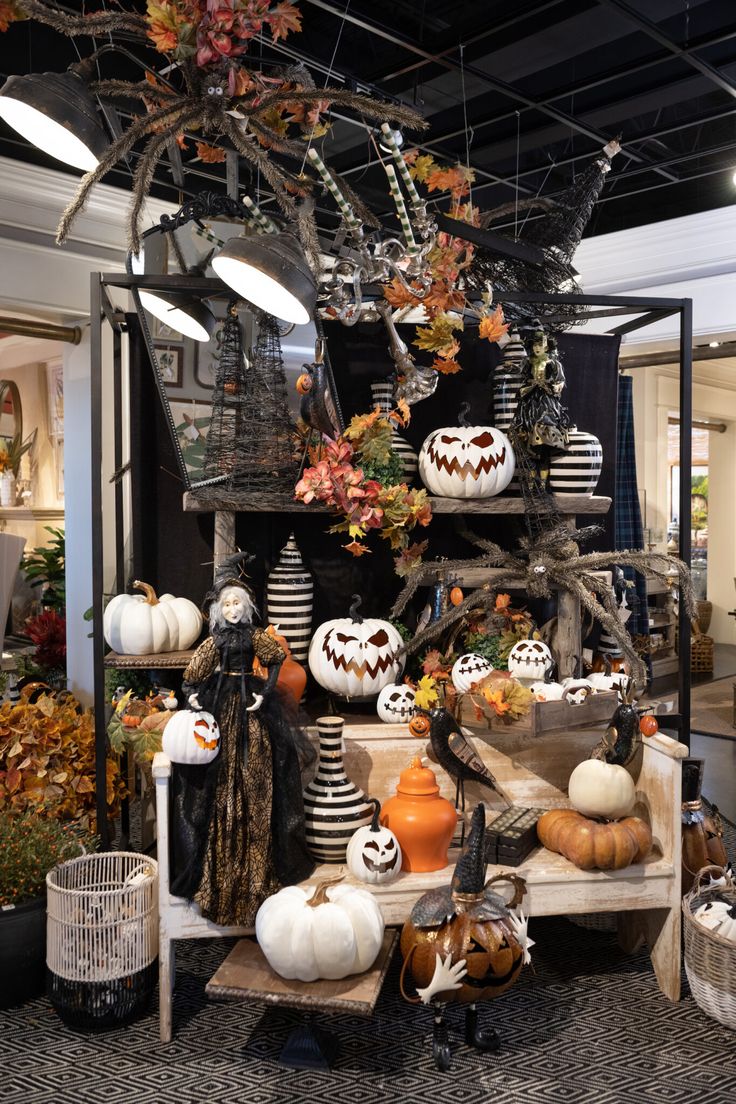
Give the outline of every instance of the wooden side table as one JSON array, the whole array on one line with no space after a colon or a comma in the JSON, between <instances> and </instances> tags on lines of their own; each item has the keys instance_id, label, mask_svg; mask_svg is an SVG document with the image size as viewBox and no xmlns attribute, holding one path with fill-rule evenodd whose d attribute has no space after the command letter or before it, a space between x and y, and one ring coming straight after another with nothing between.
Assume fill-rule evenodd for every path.
<instances>
[{"instance_id":1,"label":"wooden side table","mask_svg":"<svg viewBox=\"0 0 736 1104\"><path fill-rule=\"evenodd\" d=\"M373 967L367 972L338 980L321 980L309 983L283 979L272 970L255 940L246 938L239 941L207 984L205 993L214 1000L240 1000L298 1009L306 1014L306 1022L290 1033L279 1058L279 1065L286 1068L328 1070L337 1055L338 1046L336 1037L311 1021L314 1016L324 1014L345 1014L368 1017L372 1016L399 934L388 929L384 933L383 943Z\"/></svg>"}]
</instances>

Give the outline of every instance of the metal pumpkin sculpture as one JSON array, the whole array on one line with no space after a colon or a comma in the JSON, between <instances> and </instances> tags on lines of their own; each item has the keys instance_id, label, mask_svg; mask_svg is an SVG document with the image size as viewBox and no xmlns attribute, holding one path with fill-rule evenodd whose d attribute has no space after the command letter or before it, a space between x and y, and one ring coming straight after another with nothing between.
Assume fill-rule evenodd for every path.
<instances>
[{"instance_id":1,"label":"metal pumpkin sculpture","mask_svg":"<svg viewBox=\"0 0 736 1104\"><path fill-rule=\"evenodd\" d=\"M460 1003L468 1006L466 1017L466 1042L480 1050L498 1050L499 1040L495 1030L478 1028L476 1003L497 998L514 984L523 965L530 960L525 918L511 911L520 904L526 889L524 880L516 874L500 874L485 882L485 808L479 803L474 812L467 845L456 866L451 884L428 892L418 900L402 930L400 944L404 962L401 975L401 994L412 1003L436 1001L433 1047L435 1063L442 1071L450 1067L450 1053L442 1006L446 1003ZM489 887L500 882L510 882L515 890L509 903ZM405 978L409 971L417 988L418 997L413 998L405 993Z\"/></svg>"},{"instance_id":2,"label":"metal pumpkin sculpture","mask_svg":"<svg viewBox=\"0 0 736 1104\"><path fill-rule=\"evenodd\" d=\"M489 426L469 426L464 417L469 405L464 403L460 413L458 427L448 427L435 430L424 441L419 456L419 469L422 482L435 495L457 499L491 497L502 493L511 482L515 469L515 456L509 439L499 430Z\"/></svg>"},{"instance_id":3,"label":"metal pumpkin sculpture","mask_svg":"<svg viewBox=\"0 0 736 1104\"><path fill-rule=\"evenodd\" d=\"M308 660L310 671L318 683L325 689L341 698L364 698L377 695L387 684L394 683L403 669L403 660L396 659L396 654L403 642L398 630L388 621L361 617L357 611L362 598L354 594L349 617L327 621L317 628L311 640Z\"/></svg>"}]
</instances>

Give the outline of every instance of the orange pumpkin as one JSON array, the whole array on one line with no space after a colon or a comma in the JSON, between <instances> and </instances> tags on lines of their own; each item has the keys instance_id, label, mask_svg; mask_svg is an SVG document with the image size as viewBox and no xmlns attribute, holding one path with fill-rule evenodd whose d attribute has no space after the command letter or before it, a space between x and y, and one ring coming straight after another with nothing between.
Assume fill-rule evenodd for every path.
<instances>
[{"instance_id":1,"label":"orange pumpkin","mask_svg":"<svg viewBox=\"0 0 736 1104\"><path fill-rule=\"evenodd\" d=\"M312 390L313 384L312 376L308 373L303 373L297 378L296 385L296 391L301 395L307 394Z\"/></svg>"},{"instance_id":2,"label":"orange pumpkin","mask_svg":"<svg viewBox=\"0 0 736 1104\"><path fill-rule=\"evenodd\" d=\"M650 714L646 714L641 717L639 728L640 727L641 734L648 737L654 736L659 730L659 726L656 717Z\"/></svg>"},{"instance_id":3,"label":"orange pumpkin","mask_svg":"<svg viewBox=\"0 0 736 1104\"><path fill-rule=\"evenodd\" d=\"M285 637L278 633L273 625L269 625L266 630L267 634L275 639L286 653L286 657L280 669L277 681L277 686L292 697L298 703L303 696L307 680L307 674L303 667L292 658L289 644ZM253 663L253 673L263 679L267 677L268 671L255 656Z\"/></svg>"},{"instance_id":4,"label":"orange pumpkin","mask_svg":"<svg viewBox=\"0 0 736 1104\"><path fill-rule=\"evenodd\" d=\"M430 732L430 719L426 714L416 713L409 723L409 731L411 735L417 738L422 738L428 736Z\"/></svg>"},{"instance_id":5,"label":"orange pumpkin","mask_svg":"<svg viewBox=\"0 0 736 1104\"><path fill-rule=\"evenodd\" d=\"M546 848L562 855L579 868L584 870L597 869L603 870L622 869L633 863L643 861L651 848L652 836L649 826L638 817L627 817L618 821L605 822L588 818L572 809L553 809L542 815L537 826L539 839Z\"/></svg>"}]
</instances>

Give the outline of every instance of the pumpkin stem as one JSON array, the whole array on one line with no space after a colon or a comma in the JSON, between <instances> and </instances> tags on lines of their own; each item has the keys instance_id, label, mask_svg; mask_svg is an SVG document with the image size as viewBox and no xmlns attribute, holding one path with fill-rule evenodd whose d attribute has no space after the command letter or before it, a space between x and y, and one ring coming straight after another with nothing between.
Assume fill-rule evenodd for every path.
<instances>
[{"instance_id":1,"label":"pumpkin stem","mask_svg":"<svg viewBox=\"0 0 736 1104\"><path fill-rule=\"evenodd\" d=\"M363 622L363 617L358 613L358 609L362 602L362 597L358 594L354 594L351 596L352 600L352 604L349 609L349 615L352 621L359 624Z\"/></svg>"},{"instance_id":2,"label":"pumpkin stem","mask_svg":"<svg viewBox=\"0 0 736 1104\"><path fill-rule=\"evenodd\" d=\"M380 831L381 827L379 823L379 818L381 811L381 804L379 800L374 798L370 799L374 806L374 812L371 820L370 831L376 833Z\"/></svg>"},{"instance_id":3,"label":"pumpkin stem","mask_svg":"<svg viewBox=\"0 0 736 1104\"><path fill-rule=\"evenodd\" d=\"M154 589L150 584L137 580L135 580L132 585L133 589L137 589L143 591L145 595L145 599L146 603L152 606L159 604L159 602Z\"/></svg>"},{"instance_id":4,"label":"pumpkin stem","mask_svg":"<svg viewBox=\"0 0 736 1104\"><path fill-rule=\"evenodd\" d=\"M470 402L464 402L460 407L458 414L458 426L465 428L469 428L469 423L467 419L467 415L470 409Z\"/></svg>"},{"instance_id":5,"label":"pumpkin stem","mask_svg":"<svg viewBox=\"0 0 736 1104\"><path fill-rule=\"evenodd\" d=\"M343 881L345 875L341 873L330 878L321 879L316 885L314 894L307 900L306 904L310 907L315 908L328 902L327 889Z\"/></svg>"}]
</instances>

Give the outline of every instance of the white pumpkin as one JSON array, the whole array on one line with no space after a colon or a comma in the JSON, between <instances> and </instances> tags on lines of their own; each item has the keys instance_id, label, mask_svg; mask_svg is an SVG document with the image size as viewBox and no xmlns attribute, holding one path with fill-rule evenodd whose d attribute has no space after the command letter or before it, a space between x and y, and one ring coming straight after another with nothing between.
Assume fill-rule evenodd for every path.
<instances>
[{"instance_id":1,"label":"white pumpkin","mask_svg":"<svg viewBox=\"0 0 736 1104\"><path fill-rule=\"evenodd\" d=\"M596 692L606 692L614 689L618 690L622 688L629 678L628 674L624 671L608 674L601 672L592 672L587 677L588 682Z\"/></svg>"},{"instance_id":2,"label":"white pumpkin","mask_svg":"<svg viewBox=\"0 0 736 1104\"><path fill-rule=\"evenodd\" d=\"M425 440L419 453L419 472L425 486L435 495L459 499L491 497L502 493L509 486L515 470L515 456L509 439L498 429L488 426L468 426L461 411L459 426L442 428L433 431Z\"/></svg>"},{"instance_id":3,"label":"white pumpkin","mask_svg":"<svg viewBox=\"0 0 736 1104\"><path fill-rule=\"evenodd\" d=\"M543 681L548 669L553 665L553 659L550 649L544 641L533 638L519 640L511 649L508 659L508 670L511 675L527 686L538 681Z\"/></svg>"},{"instance_id":4,"label":"white pumpkin","mask_svg":"<svg viewBox=\"0 0 736 1104\"><path fill-rule=\"evenodd\" d=\"M162 750L174 764L203 765L210 763L218 754L220 737L219 727L214 717L209 713L202 711L182 710L173 714L167 723L162 735Z\"/></svg>"},{"instance_id":5,"label":"white pumpkin","mask_svg":"<svg viewBox=\"0 0 736 1104\"><path fill-rule=\"evenodd\" d=\"M349 870L358 880L371 884L385 884L394 881L401 871L402 861L402 854L398 839L392 831L379 823L381 808L380 802L373 798L375 809L370 825L359 828L353 834L347 847L346 862Z\"/></svg>"},{"instance_id":6,"label":"white pumpkin","mask_svg":"<svg viewBox=\"0 0 736 1104\"><path fill-rule=\"evenodd\" d=\"M528 687L536 700L541 702L552 701L558 701L562 699L564 691L563 684L554 681L548 682L541 680L533 683Z\"/></svg>"},{"instance_id":7,"label":"white pumpkin","mask_svg":"<svg viewBox=\"0 0 736 1104\"><path fill-rule=\"evenodd\" d=\"M382 689L378 697L377 706L377 714L383 723L393 723L397 724L406 723L413 717L415 710L415 691L406 684L391 683Z\"/></svg>"},{"instance_id":8,"label":"white pumpkin","mask_svg":"<svg viewBox=\"0 0 736 1104\"><path fill-rule=\"evenodd\" d=\"M588 680L583 678L568 677L563 680L562 684L563 692L562 696L567 703L574 706L583 704L593 692L593 688Z\"/></svg>"},{"instance_id":9,"label":"white pumpkin","mask_svg":"<svg viewBox=\"0 0 736 1104\"><path fill-rule=\"evenodd\" d=\"M471 687L490 675L494 669L490 661L477 653L466 653L458 658L453 665L451 672L451 680L455 689L460 693L467 693Z\"/></svg>"},{"instance_id":10,"label":"white pumpkin","mask_svg":"<svg viewBox=\"0 0 736 1104\"><path fill-rule=\"evenodd\" d=\"M136 581L132 585L145 593L138 595L121 594L112 598L105 609L103 622L104 636L112 650L120 654L143 655L188 649L200 634L202 627L202 616L196 605L188 599L166 594L157 597L153 588L147 583Z\"/></svg>"},{"instance_id":11,"label":"white pumpkin","mask_svg":"<svg viewBox=\"0 0 736 1104\"><path fill-rule=\"evenodd\" d=\"M271 968L282 977L307 982L319 979L338 979L368 970L373 964L381 948L384 931L384 921L379 907L369 891L349 886L324 883L313 887L290 886L267 898L258 911L255 922L256 938Z\"/></svg>"},{"instance_id":12,"label":"white pumpkin","mask_svg":"<svg viewBox=\"0 0 736 1104\"><path fill-rule=\"evenodd\" d=\"M395 659L395 654L403 643L400 633L390 622L378 619L363 619L357 611L361 598L354 594L349 617L330 620L319 626L313 635L309 648L308 662L311 673L322 687L337 696L347 698L376 696L387 684L395 683L403 669L404 661Z\"/></svg>"},{"instance_id":13,"label":"white pumpkin","mask_svg":"<svg viewBox=\"0 0 736 1104\"><path fill-rule=\"evenodd\" d=\"M595 759L582 761L573 771L568 782L568 792L571 805L584 816L612 820L624 817L630 813L635 801L635 787L632 777L624 767Z\"/></svg>"}]
</instances>

